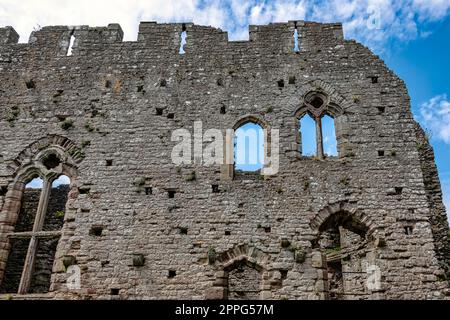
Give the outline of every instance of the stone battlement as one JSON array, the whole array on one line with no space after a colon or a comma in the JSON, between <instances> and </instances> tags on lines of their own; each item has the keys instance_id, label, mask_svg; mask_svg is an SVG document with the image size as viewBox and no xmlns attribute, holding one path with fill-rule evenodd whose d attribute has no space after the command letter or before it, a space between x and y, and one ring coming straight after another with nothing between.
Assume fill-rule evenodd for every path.
<instances>
[{"instance_id":1,"label":"stone battlement","mask_svg":"<svg viewBox=\"0 0 450 320\"><path fill-rule=\"evenodd\" d=\"M228 42L228 33L216 28L196 25L192 23L167 23L159 24L155 22L140 22L137 43L142 44L150 48L161 50L178 51L180 46L180 32L187 31L187 42L184 49L188 53L203 48L220 47L232 45L237 42L243 45L259 48L279 49L288 52L294 47L294 32L296 28L300 39L299 48L302 51L312 50L316 47L327 45L331 46L343 42L343 36L342 23L322 23L299 21L291 21L287 23L274 23L267 25L249 25L249 41ZM64 52L69 45L70 37L75 36L74 50L78 50L83 53L89 52L87 48L97 45L117 44L123 42L123 32L119 24L110 24L106 27L72 26L47 26L31 33L28 44L42 48L47 46L48 49L57 47L59 51ZM11 26L0 28L0 45L13 45L18 43L19 36ZM22 49L26 48L26 44L20 44ZM130 41L125 43L134 43Z\"/></svg>"}]
</instances>

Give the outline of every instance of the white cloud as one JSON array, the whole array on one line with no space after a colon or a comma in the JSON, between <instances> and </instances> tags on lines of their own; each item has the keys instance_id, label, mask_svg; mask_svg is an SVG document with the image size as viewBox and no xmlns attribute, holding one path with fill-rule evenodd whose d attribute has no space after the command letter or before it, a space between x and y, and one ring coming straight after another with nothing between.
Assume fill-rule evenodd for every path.
<instances>
[{"instance_id":1,"label":"white cloud","mask_svg":"<svg viewBox=\"0 0 450 320\"><path fill-rule=\"evenodd\" d=\"M343 22L345 32L347 37L356 39L376 50L383 50L387 41L391 39L406 41L429 34L426 23L442 20L450 13L450 0L405 0L401 1L385 0L283 0L276 1L244 0L215 1L211 0L186 0L182 1L170 0L57 0L24 0L18 1L0 0L0 25L12 25L21 35L20 42L27 42L30 33L36 25L83 25L100 26L119 22L124 32L124 40L136 40L139 21L154 20L161 22L191 22L222 28L230 33L229 38L233 40L248 39L248 24L266 24L270 22L284 22L290 20L313 20L321 22ZM369 23L375 21L374 25Z\"/></svg>"},{"instance_id":2,"label":"white cloud","mask_svg":"<svg viewBox=\"0 0 450 320\"><path fill-rule=\"evenodd\" d=\"M422 122L426 128L430 130L433 138L441 140L446 143L450 145L450 103L447 99L447 95L439 95L432 98L428 101L424 103L420 106L420 113Z\"/></svg>"}]
</instances>

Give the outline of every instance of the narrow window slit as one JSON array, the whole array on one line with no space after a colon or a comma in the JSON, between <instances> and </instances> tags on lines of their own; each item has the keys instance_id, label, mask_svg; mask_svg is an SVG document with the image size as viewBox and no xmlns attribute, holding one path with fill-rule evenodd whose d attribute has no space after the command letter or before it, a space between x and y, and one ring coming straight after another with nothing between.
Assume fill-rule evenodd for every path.
<instances>
[{"instance_id":1,"label":"narrow window slit","mask_svg":"<svg viewBox=\"0 0 450 320\"><path fill-rule=\"evenodd\" d=\"M185 47L187 35L186 28L185 24L182 24L182 31L180 37L180 44L179 53L180 55L185 54L184 45Z\"/></svg>"},{"instance_id":2,"label":"narrow window slit","mask_svg":"<svg viewBox=\"0 0 450 320\"><path fill-rule=\"evenodd\" d=\"M294 52L296 53L300 52L299 45L299 37L298 30L297 26L295 26L294 35L293 34L294 40Z\"/></svg>"},{"instance_id":3,"label":"narrow window slit","mask_svg":"<svg viewBox=\"0 0 450 320\"><path fill-rule=\"evenodd\" d=\"M66 56L72 56L73 54L73 48L75 40L75 37L72 32L70 39L69 45Z\"/></svg>"}]
</instances>

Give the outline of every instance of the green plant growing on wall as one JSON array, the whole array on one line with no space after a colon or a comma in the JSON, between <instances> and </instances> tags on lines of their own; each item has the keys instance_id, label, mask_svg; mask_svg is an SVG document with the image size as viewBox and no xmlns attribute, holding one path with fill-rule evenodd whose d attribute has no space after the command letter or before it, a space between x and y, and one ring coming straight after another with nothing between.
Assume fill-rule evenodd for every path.
<instances>
[{"instance_id":1,"label":"green plant growing on wall","mask_svg":"<svg viewBox=\"0 0 450 320\"><path fill-rule=\"evenodd\" d=\"M217 257L216 250L213 248L211 246L208 250L208 263L210 264L214 264L216 260L216 255Z\"/></svg>"},{"instance_id":2,"label":"green plant growing on wall","mask_svg":"<svg viewBox=\"0 0 450 320\"><path fill-rule=\"evenodd\" d=\"M84 148L85 148L91 144L91 141L89 140L84 140L81 142L81 146Z\"/></svg>"},{"instance_id":3,"label":"green plant growing on wall","mask_svg":"<svg viewBox=\"0 0 450 320\"><path fill-rule=\"evenodd\" d=\"M65 216L65 212L63 211L57 210L59 211L56 211L54 215L55 215L56 218L63 218Z\"/></svg>"},{"instance_id":4,"label":"green plant growing on wall","mask_svg":"<svg viewBox=\"0 0 450 320\"><path fill-rule=\"evenodd\" d=\"M309 189L310 188L310 184L311 184L309 180L305 180L303 186L303 190L305 191Z\"/></svg>"},{"instance_id":5,"label":"green plant growing on wall","mask_svg":"<svg viewBox=\"0 0 450 320\"><path fill-rule=\"evenodd\" d=\"M20 110L17 106L13 106L9 112L8 111L7 119L6 119L9 123L11 127L14 127L14 123L17 119L20 114Z\"/></svg>"},{"instance_id":6,"label":"green plant growing on wall","mask_svg":"<svg viewBox=\"0 0 450 320\"><path fill-rule=\"evenodd\" d=\"M88 122L86 122L84 126L87 131L89 132L93 132L95 129L95 127L91 124Z\"/></svg>"},{"instance_id":7,"label":"green plant growing on wall","mask_svg":"<svg viewBox=\"0 0 450 320\"><path fill-rule=\"evenodd\" d=\"M196 172L194 171L192 171L188 173L185 177L185 181L195 181L196 179Z\"/></svg>"},{"instance_id":8,"label":"green plant growing on wall","mask_svg":"<svg viewBox=\"0 0 450 320\"><path fill-rule=\"evenodd\" d=\"M340 253L341 249L341 247L339 246L335 246L337 247L327 248L325 251L326 254L329 254Z\"/></svg>"},{"instance_id":9,"label":"green plant growing on wall","mask_svg":"<svg viewBox=\"0 0 450 320\"><path fill-rule=\"evenodd\" d=\"M64 130L68 130L73 127L73 121L71 119L68 119L64 120L61 124L61 128Z\"/></svg>"}]
</instances>

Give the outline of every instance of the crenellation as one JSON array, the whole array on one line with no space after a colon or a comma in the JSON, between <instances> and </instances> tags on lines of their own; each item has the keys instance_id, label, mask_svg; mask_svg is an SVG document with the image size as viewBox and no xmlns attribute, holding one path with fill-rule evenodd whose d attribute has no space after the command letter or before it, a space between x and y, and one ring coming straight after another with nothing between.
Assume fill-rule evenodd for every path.
<instances>
[{"instance_id":1,"label":"crenellation","mask_svg":"<svg viewBox=\"0 0 450 320\"><path fill-rule=\"evenodd\" d=\"M17 44L19 39L19 35L15 30L14 28L10 26L5 26L7 27L0 28L0 45L9 44Z\"/></svg>"}]
</instances>

